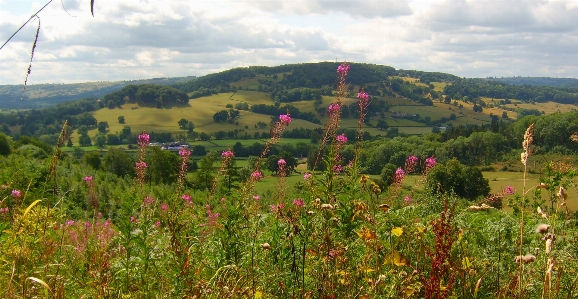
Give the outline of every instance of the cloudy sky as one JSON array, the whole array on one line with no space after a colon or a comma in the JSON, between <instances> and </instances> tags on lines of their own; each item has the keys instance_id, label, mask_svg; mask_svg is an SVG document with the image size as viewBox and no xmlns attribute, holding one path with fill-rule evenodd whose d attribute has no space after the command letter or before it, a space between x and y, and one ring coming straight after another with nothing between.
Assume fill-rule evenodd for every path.
<instances>
[{"instance_id":1,"label":"cloudy sky","mask_svg":"<svg viewBox=\"0 0 578 299\"><path fill-rule=\"evenodd\" d=\"M542 76L578 78L578 0L249 0L95 0L95 16L91 17L89 0L55 0L40 13L41 29L28 84L77 82L203 75L240 66L263 65L271 66L294 63L344 60L388 65L396 68L446 72L465 77L510 76ZM23 84L38 22L35 18L17 34L0 52L0 84ZM4 43L26 20L50 0L0 0L0 43Z\"/></svg>"}]
</instances>

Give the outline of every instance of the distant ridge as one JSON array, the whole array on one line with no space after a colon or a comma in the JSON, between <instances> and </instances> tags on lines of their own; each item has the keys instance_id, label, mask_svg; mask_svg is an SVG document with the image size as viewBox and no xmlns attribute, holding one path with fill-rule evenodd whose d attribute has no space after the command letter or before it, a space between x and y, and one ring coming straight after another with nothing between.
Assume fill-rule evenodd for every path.
<instances>
[{"instance_id":1,"label":"distant ridge","mask_svg":"<svg viewBox=\"0 0 578 299\"><path fill-rule=\"evenodd\" d=\"M563 78L541 77L521 77L491 77L485 78L485 80L494 81L508 84L513 85L525 85L544 86L566 88L573 88L578 87L578 79L574 78Z\"/></svg>"}]
</instances>

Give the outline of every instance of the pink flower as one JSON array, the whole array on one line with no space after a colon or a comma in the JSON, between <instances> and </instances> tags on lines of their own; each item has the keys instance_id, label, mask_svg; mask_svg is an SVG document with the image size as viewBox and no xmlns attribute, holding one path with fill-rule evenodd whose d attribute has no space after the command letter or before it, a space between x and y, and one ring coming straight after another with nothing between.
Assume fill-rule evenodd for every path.
<instances>
[{"instance_id":1,"label":"pink flower","mask_svg":"<svg viewBox=\"0 0 578 299\"><path fill-rule=\"evenodd\" d=\"M331 113L335 113L340 111L340 105L337 103L332 103L334 104L330 104L328 108L328 112Z\"/></svg>"},{"instance_id":2,"label":"pink flower","mask_svg":"<svg viewBox=\"0 0 578 299\"><path fill-rule=\"evenodd\" d=\"M9 212L9 208L7 207L3 208L0 208L0 213L8 213Z\"/></svg>"},{"instance_id":3,"label":"pink flower","mask_svg":"<svg viewBox=\"0 0 578 299\"><path fill-rule=\"evenodd\" d=\"M11 196L14 198L20 198L22 195L21 191L19 190L14 189L13 191L12 189Z\"/></svg>"},{"instance_id":4,"label":"pink flower","mask_svg":"<svg viewBox=\"0 0 578 299\"><path fill-rule=\"evenodd\" d=\"M68 226L74 225L75 221L73 220L68 220L67 222L66 220L66 225L70 225Z\"/></svg>"},{"instance_id":5,"label":"pink flower","mask_svg":"<svg viewBox=\"0 0 578 299\"><path fill-rule=\"evenodd\" d=\"M85 225L87 228L91 227L91 223L87 221L86 220Z\"/></svg>"},{"instance_id":6,"label":"pink flower","mask_svg":"<svg viewBox=\"0 0 578 299\"><path fill-rule=\"evenodd\" d=\"M289 125L291 121L291 117L288 115L283 114L279 116L280 121L284 124Z\"/></svg>"},{"instance_id":7,"label":"pink flower","mask_svg":"<svg viewBox=\"0 0 578 299\"><path fill-rule=\"evenodd\" d=\"M169 206L167 203L162 203L160 207L162 208L160 209L164 211L168 210Z\"/></svg>"},{"instance_id":8,"label":"pink flower","mask_svg":"<svg viewBox=\"0 0 578 299\"><path fill-rule=\"evenodd\" d=\"M147 134L143 132L143 134L141 134L138 136L138 140L137 140L139 145L144 146L148 145L150 141L150 136Z\"/></svg>"},{"instance_id":9,"label":"pink flower","mask_svg":"<svg viewBox=\"0 0 578 299\"><path fill-rule=\"evenodd\" d=\"M512 186L507 186L505 192L505 194L509 195L514 194L515 190Z\"/></svg>"},{"instance_id":10,"label":"pink flower","mask_svg":"<svg viewBox=\"0 0 578 299\"><path fill-rule=\"evenodd\" d=\"M293 200L293 205L297 207L302 208L304 205L304 201L300 198L296 198L298 199Z\"/></svg>"},{"instance_id":11,"label":"pink flower","mask_svg":"<svg viewBox=\"0 0 578 299\"><path fill-rule=\"evenodd\" d=\"M404 199L405 202L410 202L412 200L410 196L405 196Z\"/></svg>"},{"instance_id":12,"label":"pink flower","mask_svg":"<svg viewBox=\"0 0 578 299\"><path fill-rule=\"evenodd\" d=\"M222 198L221 199L221 203L224 204L226 200L224 197Z\"/></svg>"},{"instance_id":13,"label":"pink flower","mask_svg":"<svg viewBox=\"0 0 578 299\"><path fill-rule=\"evenodd\" d=\"M134 217L136 216L131 216L130 218L130 222L134 222L136 218Z\"/></svg>"},{"instance_id":14,"label":"pink flower","mask_svg":"<svg viewBox=\"0 0 578 299\"><path fill-rule=\"evenodd\" d=\"M336 164L333 168L333 171L337 173L341 173L342 171L342 167L339 163L337 166Z\"/></svg>"},{"instance_id":15,"label":"pink flower","mask_svg":"<svg viewBox=\"0 0 578 299\"><path fill-rule=\"evenodd\" d=\"M435 157L432 156L432 157L427 158L425 161L426 169L429 169L434 167L437 163Z\"/></svg>"},{"instance_id":16,"label":"pink flower","mask_svg":"<svg viewBox=\"0 0 578 299\"><path fill-rule=\"evenodd\" d=\"M311 173L305 173L303 177L304 177L304 180L308 180L312 175Z\"/></svg>"},{"instance_id":17,"label":"pink flower","mask_svg":"<svg viewBox=\"0 0 578 299\"><path fill-rule=\"evenodd\" d=\"M418 164L418 157L414 155L410 156L406 159L405 168L408 173L413 173L416 168Z\"/></svg>"},{"instance_id":18,"label":"pink flower","mask_svg":"<svg viewBox=\"0 0 578 299\"><path fill-rule=\"evenodd\" d=\"M155 225L158 229L159 228L161 227L161 223L158 219L155 223Z\"/></svg>"},{"instance_id":19,"label":"pink flower","mask_svg":"<svg viewBox=\"0 0 578 299\"><path fill-rule=\"evenodd\" d=\"M286 161L283 159L279 159L278 161L278 165L281 167L286 165Z\"/></svg>"},{"instance_id":20,"label":"pink flower","mask_svg":"<svg viewBox=\"0 0 578 299\"><path fill-rule=\"evenodd\" d=\"M260 196L256 195L255 194L252 198L255 200L260 200Z\"/></svg>"},{"instance_id":21,"label":"pink flower","mask_svg":"<svg viewBox=\"0 0 578 299\"><path fill-rule=\"evenodd\" d=\"M137 162L136 164L136 168L139 169L146 169L148 167L146 162L142 161L141 162Z\"/></svg>"},{"instance_id":22,"label":"pink flower","mask_svg":"<svg viewBox=\"0 0 578 299\"><path fill-rule=\"evenodd\" d=\"M369 99L369 95L365 92L362 91L357 94L357 98L362 99L360 100L367 101Z\"/></svg>"},{"instance_id":23,"label":"pink flower","mask_svg":"<svg viewBox=\"0 0 578 299\"><path fill-rule=\"evenodd\" d=\"M188 149L183 147L179 151L179 155L184 158L189 157L191 153Z\"/></svg>"},{"instance_id":24,"label":"pink flower","mask_svg":"<svg viewBox=\"0 0 578 299\"><path fill-rule=\"evenodd\" d=\"M347 75L350 69L350 66L345 62L343 62L337 69L337 73L345 75Z\"/></svg>"},{"instance_id":25,"label":"pink flower","mask_svg":"<svg viewBox=\"0 0 578 299\"><path fill-rule=\"evenodd\" d=\"M336 137L337 142L341 143L342 144L348 143L347 142L348 138L344 135L346 134L341 134Z\"/></svg>"},{"instance_id":26,"label":"pink flower","mask_svg":"<svg viewBox=\"0 0 578 299\"><path fill-rule=\"evenodd\" d=\"M394 181L397 183L401 183L403 180L405 176L405 172L401 167L397 169L394 175Z\"/></svg>"},{"instance_id":27,"label":"pink flower","mask_svg":"<svg viewBox=\"0 0 578 299\"><path fill-rule=\"evenodd\" d=\"M224 158L230 158L234 157L234 153L230 150L226 150L228 151L223 151L221 156Z\"/></svg>"},{"instance_id":28,"label":"pink flower","mask_svg":"<svg viewBox=\"0 0 578 299\"><path fill-rule=\"evenodd\" d=\"M182 199L187 202L187 203L192 204L192 199L190 195L186 194L184 194L183 196L182 194Z\"/></svg>"},{"instance_id":29,"label":"pink flower","mask_svg":"<svg viewBox=\"0 0 578 299\"><path fill-rule=\"evenodd\" d=\"M143 201L143 204L146 206L151 205L153 204L155 200L154 198L150 196L146 196Z\"/></svg>"},{"instance_id":30,"label":"pink flower","mask_svg":"<svg viewBox=\"0 0 578 299\"><path fill-rule=\"evenodd\" d=\"M258 180L262 179L263 177L261 172L259 171L254 171L251 175L252 178Z\"/></svg>"},{"instance_id":31,"label":"pink flower","mask_svg":"<svg viewBox=\"0 0 578 299\"><path fill-rule=\"evenodd\" d=\"M85 176L84 180L85 182L89 182L93 180L93 177L91 176Z\"/></svg>"}]
</instances>

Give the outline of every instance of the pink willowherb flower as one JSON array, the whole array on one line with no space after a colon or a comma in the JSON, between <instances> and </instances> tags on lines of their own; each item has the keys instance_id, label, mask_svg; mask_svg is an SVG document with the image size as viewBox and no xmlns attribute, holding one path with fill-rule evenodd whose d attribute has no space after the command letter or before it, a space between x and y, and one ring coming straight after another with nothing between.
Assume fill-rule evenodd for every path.
<instances>
[{"instance_id":1,"label":"pink willowherb flower","mask_svg":"<svg viewBox=\"0 0 578 299\"><path fill-rule=\"evenodd\" d=\"M293 200L293 205L297 207L302 208L304 205L304 201L300 198L298 198Z\"/></svg>"},{"instance_id":2,"label":"pink willowherb flower","mask_svg":"<svg viewBox=\"0 0 578 299\"><path fill-rule=\"evenodd\" d=\"M345 75L347 75L350 69L350 66L345 62L343 62L337 69L337 73Z\"/></svg>"},{"instance_id":3,"label":"pink willowherb flower","mask_svg":"<svg viewBox=\"0 0 578 299\"><path fill-rule=\"evenodd\" d=\"M333 168L333 171L337 173L341 173L342 171L342 167L339 163L337 166L336 164Z\"/></svg>"},{"instance_id":4,"label":"pink willowherb flower","mask_svg":"<svg viewBox=\"0 0 578 299\"><path fill-rule=\"evenodd\" d=\"M136 164L136 168L139 169L146 169L148 166L146 162L142 161L141 162L137 162Z\"/></svg>"},{"instance_id":5,"label":"pink willowherb flower","mask_svg":"<svg viewBox=\"0 0 578 299\"><path fill-rule=\"evenodd\" d=\"M143 204L146 206L152 205L155 201L154 197L150 196L146 196L143 201Z\"/></svg>"},{"instance_id":6,"label":"pink willowherb flower","mask_svg":"<svg viewBox=\"0 0 578 299\"><path fill-rule=\"evenodd\" d=\"M184 158L187 157L189 157L191 153L189 149L182 147L179 151L179 155Z\"/></svg>"},{"instance_id":7,"label":"pink willowherb flower","mask_svg":"<svg viewBox=\"0 0 578 299\"><path fill-rule=\"evenodd\" d=\"M512 186L507 186L505 190L505 194L509 195L514 194L515 190Z\"/></svg>"},{"instance_id":8,"label":"pink willowherb flower","mask_svg":"<svg viewBox=\"0 0 578 299\"><path fill-rule=\"evenodd\" d=\"M328 106L328 112L330 113L334 113L339 112L341 107L340 107L339 103L333 103Z\"/></svg>"},{"instance_id":9,"label":"pink willowherb flower","mask_svg":"<svg viewBox=\"0 0 578 299\"><path fill-rule=\"evenodd\" d=\"M93 180L93 177L91 176L85 176L84 179L85 182L89 182Z\"/></svg>"},{"instance_id":10,"label":"pink willowherb flower","mask_svg":"<svg viewBox=\"0 0 578 299\"><path fill-rule=\"evenodd\" d=\"M251 177L254 179L259 180L263 178L263 176L261 172L259 171L253 171L255 172L251 173Z\"/></svg>"},{"instance_id":11,"label":"pink willowherb flower","mask_svg":"<svg viewBox=\"0 0 578 299\"><path fill-rule=\"evenodd\" d=\"M182 199L187 202L187 203L192 204L192 199L190 195L186 194L184 194L183 196L182 194Z\"/></svg>"},{"instance_id":12,"label":"pink willowherb flower","mask_svg":"<svg viewBox=\"0 0 578 299\"><path fill-rule=\"evenodd\" d=\"M139 135L137 140L139 145L144 146L148 145L150 142L150 136L147 134L143 132L144 133Z\"/></svg>"},{"instance_id":13,"label":"pink willowherb flower","mask_svg":"<svg viewBox=\"0 0 578 299\"><path fill-rule=\"evenodd\" d=\"M234 153L230 150L226 150L228 151L223 151L221 156L224 158L230 158L234 157Z\"/></svg>"},{"instance_id":14,"label":"pink willowherb flower","mask_svg":"<svg viewBox=\"0 0 578 299\"><path fill-rule=\"evenodd\" d=\"M169 206L167 203L163 203L159 206L162 208L160 209L164 211L168 210Z\"/></svg>"},{"instance_id":15,"label":"pink willowherb flower","mask_svg":"<svg viewBox=\"0 0 578 299\"><path fill-rule=\"evenodd\" d=\"M260 200L260 196L256 195L255 194L252 198L255 200Z\"/></svg>"},{"instance_id":16,"label":"pink willowherb flower","mask_svg":"<svg viewBox=\"0 0 578 299\"><path fill-rule=\"evenodd\" d=\"M11 196L14 198L20 198L22 195L21 191L19 190L14 189L13 191L12 189Z\"/></svg>"},{"instance_id":17,"label":"pink willowherb flower","mask_svg":"<svg viewBox=\"0 0 578 299\"><path fill-rule=\"evenodd\" d=\"M362 100L367 101L369 99L369 95L365 92L362 91L357 94L357 98L361 99Z\"/></svg>"},{"instance_id":18,"label":"pink willowherb flower","mask_svg":"<svg viewBox=\"0 0 578 299\"><path fill-rule=\"evenodd\" d=\"M416 168L417 167L419 158L413 154L406 159L405 168L408 173L413 173Z\"/></svg>"},{"instance_id":19,"label":"pink willowherb flower","mask_svg":"<svg viewBox=\"0 0 578 299\"><path fill-rule=\"evenodd\" d=\"M425 160L425 165L427 170L428 169L433 168L437 163L437 162L434 156L430 157Z\"/></svg>"},{"instance_id":20,"label":"pink willowherb flower","mask_svg":"<svg viewBox=\"0 0 578 299\"><path fill-rule=\"evenodd\" d=\"M303 177L305 179L303 180L307 180L313 175L311 173L305 173Z\"/></svg>"},{"instance_id":21,"label":"pink willowherb flower","mask_svg":"<svg viewBox=\"0 0 578 299\"><path fill-rule=\"evenodd\" d=\"M283 159L279 159L278 161L278 165L280 166L284 166L286 165L286 161Z\"/></svg>"},{"instance_id":22,"label":"pink willowherb flower","mask_svg":"<svg viewBox=\"0 0 578 299\"><path fill-rule=\"evenodd\" d=\"M158 229L159 228L161 227L161 223L158 219L155 223L155 225Z\"/></svg>"},{"instance_id":23,"label":"pink willowherb flower","mask_svg":"<svg viewBox=\"0 0 578 299\"><path fill-rule=\"evenodd\" d=\"M336 137L337 142L342 143L340 144L344 144L347 143L348 139L345 135L346 134L341 134Z\"/></svg>"},{"instance_id":24,"label":"pink willowherb flower","mask_svg":"<svg viewBox=\"0 0 578 299\"><path fill-rule=\"evenodd\" d=\"M401 167L397 169L394 175L394 181L397 183L401 183L403 180L405 176L405 172Z\"/></svg>"},{"instance_id":25,"label":"pink willowherb flower","mask_svg":"<svg viewBox=\"0 0 578 299\"><path fill-rule=\"evenodd\" d=\"M279 118L282 124L283 123L287 125L289 125L291 121L291 117L289 115L283 114L279 116Z\"/></svg>"},{"instance_id":26,"label":"pink willowherb flower","mask_svg":"<svg viewBox=\"0 0 578 299\"><path fill-rule=\"evenodd\" d=\"M405 202L411 202L411 200L412 200L410 196L405 196L404 199Z\"/></svg>"}]
</instances>

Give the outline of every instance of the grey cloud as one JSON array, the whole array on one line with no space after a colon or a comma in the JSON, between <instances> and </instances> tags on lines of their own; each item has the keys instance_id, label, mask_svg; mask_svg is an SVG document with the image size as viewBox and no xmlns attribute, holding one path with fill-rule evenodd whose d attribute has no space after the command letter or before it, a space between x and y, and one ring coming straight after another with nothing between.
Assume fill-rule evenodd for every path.
<instances>
[{"instance_id":1,"label":"grey cloud","mask_svg":"<svg viewBox=\"0 0 578 299\"><path fill-rule=\"evenodd\" d=\"M292 1L276 0L258 0L256 1L246 1L248 3L265 10L281 14L291 15L316 14L323 14L339 12L357 17L381 17L385 18L409 15L412 13L406 0L338 0L296 0Z\"/></svg>"}]
</instances>

